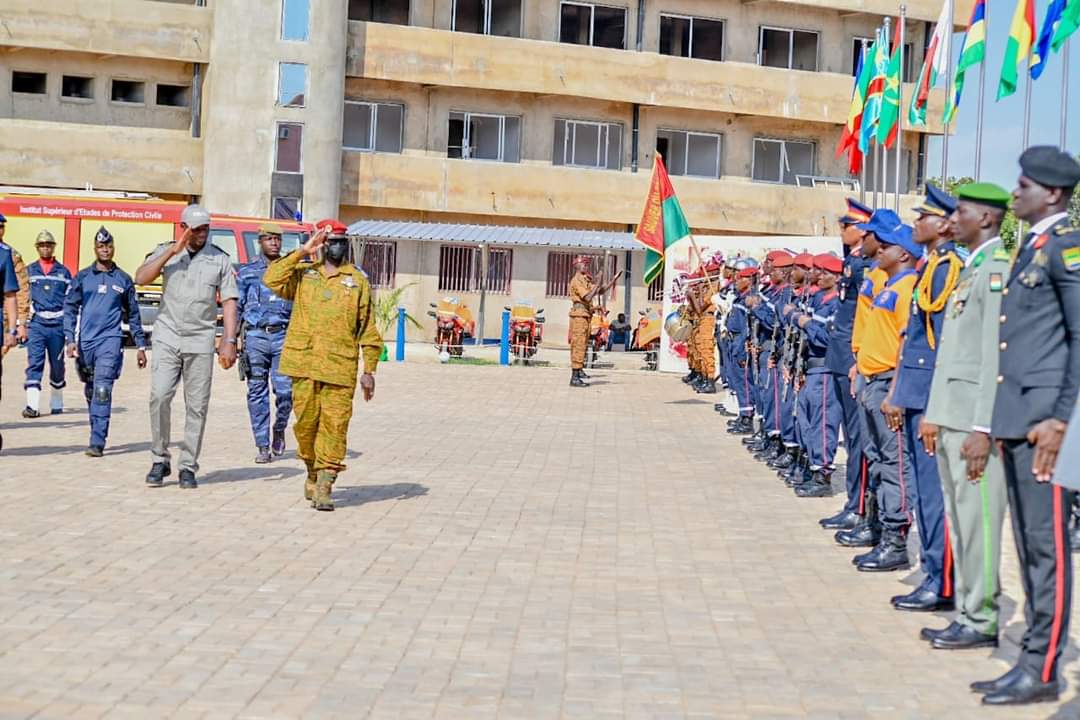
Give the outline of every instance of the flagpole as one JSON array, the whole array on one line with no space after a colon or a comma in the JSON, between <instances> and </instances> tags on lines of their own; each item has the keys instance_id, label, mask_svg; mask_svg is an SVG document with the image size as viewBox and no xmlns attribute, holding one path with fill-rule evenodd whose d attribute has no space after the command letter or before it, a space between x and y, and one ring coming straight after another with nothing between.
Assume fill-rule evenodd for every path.
<instances>
[{"instance_id":1,"label":"flagpole","mask_svg":"<svg viewBox=\"0 0 1080 720\"><path fill-rule=\"evenodd\" d=\"M952 101L952 94L953 74L951 70L952 66L952 52L953 26L955 11L954 0L947 0L948 10L947 14L949 25L949 30L945 35L945 45L944 50L946 62L946 82L945 87L946 109ZM942 163L941 182L943 189L948 184L948 155L949 123L945 121L943 125L942 148Z\"/></svg>"},{"instance_id":2,"label":"flagpole","mask_svg":"<svg viewBox=\"0 0 1080 720\"><path fill-rule=\"evenodd\" d=\"M898 214L900 209L902 152L903 140L903 115L904 53L906 30L906 5L901 4L899 10L899 35L898 42L900 83L898 88L896 130L897 135L896 142L895 178L894 195L894 209Z\"/></svg>"},{"instance_id":3,"label":"flagpole","mask_svg":"<svg viewBox=\"0 0 1080 720\"><path fill-rule=\"evenodd\" d=\"M1066 150L1067 132L1068 102L1068 91L1069 63L1070 39L1066 40L1062 48L1062 77L1061 100L1061 114L1059 134L1059 145L1062 150Z\"/></svg>"},{"instance_id":4,"label":"flagpole","mask_svg":"<svg viewBox=\"0 0 1080 720\"><path fill-rule=\"evenodd\" d=\"M866 199L866 191L865 187L866 181L866 159L864 155L860 163L860 203L865 205ZM860 64L860 68L866 62L867 56L867 42L864 38L861 42L861 56L862 60ZM863 98L863 105L865 110L865 98ZM855 82L859 82L858 76ZM857 148L857 140L856 145Z\"/></svg>"},{"instance_id":5,"label":"flagpole","mask_svg":"<svg viewBox=\"0 0 1080 720\"><path fill-rule=\"evenodd\" d=\"M983 120L985 92L986 68L988 63L985 59L988 55L984 49L984 59L980 64L979 71L979 82L976 115L975 161L974 174L975 181L981 181L982 142L983 138ZM983 16L984 26L989 27L988 3L984 5ZM988 37L983 40L984 48L988 47L989 41Z\"/></svg>"},{"instance_id":6,"label":"flagpole","mask_svg":"<svg viewBox=\"0 0 1080 720\"><path fill-rule=\"evenodd\" d=\"M1024 112L1023 135L1023 147L1025 150L1029 146L1030 124L1031 95L1032 91L1032 79L1030 75L1030 53L1028 59L1028 65L1025 70L1025 75L1026 79L1025 86Z\"/></svg>"},{"instance_id":7,"label":"flagpole","mask_svg":"<svg viewBox=\"0 0 1080 720\"><path fill-rule=\"evenodd\" d=\"M887 180L887 154L884 143L876 142L877 134L877 128L875 128L874 136L876 144L877 159L874 176L880 175L880 180L875 176L875 187L880 187L880 204L878 200L877 191L875 195L875 208L888 205ZM891 54L892 49L890 44L891 36L891 17L884 17L884 26L883 44L885 49L885 57L888 58ZM884 89L883 89L880 104L884 104ZM879 104L878 119L879 126L881 112Z\"/></svg>"}]
</instances>

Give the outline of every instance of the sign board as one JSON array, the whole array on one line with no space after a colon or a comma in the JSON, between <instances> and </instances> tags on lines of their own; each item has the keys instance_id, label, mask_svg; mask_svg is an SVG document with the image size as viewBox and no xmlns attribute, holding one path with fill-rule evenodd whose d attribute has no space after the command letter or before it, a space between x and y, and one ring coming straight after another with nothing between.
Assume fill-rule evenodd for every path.
<instances>
[{"instance_id":1,"label":"sign board","mask_svg":"<svg viewBox=\"0 0 1080 720\"><path fill-rule=\"evenodd\" d=\"M777 249L785 249L795 254L805 252L816 254L831 252L842 258L842 247L839 237L807 236L693 236L703 257L707 259L718 252L722 252L725 258L735 255L754 258L761 262L767 252ZM683 283L686 276L698 267L698 261L689 239L684 239L670 248L665 256L663 313L665 321L684 302ZM688 369L686 358L686 343L673 343L667 332L662 326L659 356L659 370L665 372L687 373Z\"/></svg>"}]
</instances>

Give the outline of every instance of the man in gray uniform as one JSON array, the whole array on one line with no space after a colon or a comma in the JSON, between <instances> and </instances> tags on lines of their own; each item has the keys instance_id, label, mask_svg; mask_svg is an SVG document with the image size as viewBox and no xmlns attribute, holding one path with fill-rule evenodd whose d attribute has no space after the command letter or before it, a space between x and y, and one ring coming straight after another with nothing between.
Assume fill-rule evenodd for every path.
<instances>
[{"instance_id":1,"label":"man in gray uniform","mask_svg":"<svg viewBox=\"0 0 1080 720\"><path fill-rule=\"evenodd\" d=\"M224 328L219 351L221 367L228 369L236 362L236 340L238 287L229 256L207 240L210 228L210 216L201 206L191 205L184 209L181 218L182 237L177 241L159 246L137 270L135 284L149 284L163 275L163 295L153 334L152 379L150 406L153 465L145 480L149 486L161 486L171 471L170 455L171 404L179 382L183 380L186 411L185 431L180 456L179 487L185 489L197 488L196 477L212 383L218 299L222 303Z\"/></svg>"},{"instance_id":2,"label":"man in gray uniform","mask_svg":"<svg viewBox=\"0 0 1080 720\"><path fill-rule=\"evenodd\" d=\"M938 649L964 649L998 646L1000 581L999 576L1002 528L1006 504L1006 491L1000 456L991 441L990 432L998 366L998 329L1003 287L1009 270L1010 255L1000 239L1000 227L1010 199L1008 191L990 183L971 183L957 188L958 205L950 220L953 238L969 252L953 293L948 300L926 413L920 427L920 438L928 453L936 456L948 519L949 537L955 564L955 598L959 616L944 630L925 628L920 635Z\"/></svg>"}]
</instances>

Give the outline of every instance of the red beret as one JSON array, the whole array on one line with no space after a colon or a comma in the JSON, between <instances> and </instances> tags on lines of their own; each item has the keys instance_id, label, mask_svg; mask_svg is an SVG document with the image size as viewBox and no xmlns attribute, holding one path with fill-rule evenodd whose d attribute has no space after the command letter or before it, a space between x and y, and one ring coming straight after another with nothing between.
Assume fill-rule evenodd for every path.
<instances>
[{"instance_id":1,"label":"red beret","mask_svg":"<svg viewBox=\"0 0 1080 720\"><path fill-rule=\"evenodd\" d=\"M749 267L739 271L737 274L737 277L753 277L757 275L759 271L759 268L755 266L756 267Z\"/></svg>"},{"instance_id":2,"label":"red beret","mask_svg":"<svg viewBox=\"0 0 1080 720\"><path fill-rule=\"evenodd\" d=\"M329 236L336 237L347 236L348 232L348 228L338 220L332 219L324 219L315 224L316 231L326 231Z\"/></svg>"},{"instance_id":3,"label":"red beret","mask_svg":"<svg viewBox=\"0 0 1080 720\"><path fill-rule=\"evenodd\" d=\"M813 267L814 257L811 253L801 253L794 256L794 264L802 267L809 268Z\"/></svg>"},{"instance_id":4,"label":"red beret","mask_svg":"<svg viewBox=\"0 0 1080 720\"><path fill-rule=\"evenodd\" d=\"M772 254L771 258L773 267L776 268L784 268L792 266L794 263L795 257L786 252L781 251L777 254Z\"/></svg>"},{"instance_id":5,"label":"red beret","mask_svg":"<svg viewBox=\"0 0 1080 720\"><path fill-rule=\"evenodd\" d=\"M840 274L842 272L843 264L841 259L831 254L826 253L814 256L814 266L832 273Z\"/></svg>"}]
</instances>

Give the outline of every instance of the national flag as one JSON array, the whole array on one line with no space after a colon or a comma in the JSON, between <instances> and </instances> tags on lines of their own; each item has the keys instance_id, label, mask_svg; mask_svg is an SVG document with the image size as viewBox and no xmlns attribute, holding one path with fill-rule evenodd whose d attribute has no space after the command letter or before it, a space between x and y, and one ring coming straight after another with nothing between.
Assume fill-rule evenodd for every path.
<instances>
[{"instance_id":1,"label":"national flag","mask_svg":"<svg viewBox=\"0 0 1080 720\"><path fill-rule=\"evenodd\" d=\"M893 52L886 70L885 83L883 90L877 130L877 142L887 148L892 146L896 139L902 92L902 59L903 49L900 42L900 24L897 20L896 27L896 32L893 43Z\"/></svg>"},{"instance_id":2,"label":"national flag","mask_svg":"<svg viewBox=\"0 0 1080 720\"><path fill-rule=\"evenodd\" d=\"M945 2L926 51L924 60L908 112L908 121L911 126L925 126L928 102L930 91L936 84L938 78L948 70L949 59L945 54L945 46L947 35L952 33L952 24L950 14L950 3Z\"/></svg>"},{"instance_id":3,"label":"national flag","mask_svg":"<svg viewBox=\"0 0 1080 720\"><path fill-rule=\"evenodd\" d=\"M883 31L878 31L878 39L874 46L875 52L870 58L871 68L871 78L867 87L866 100L860 128L859 150L865 154L870 148L871 140L875 137L885 85L885 79L888 68L889 60L885 46L887 39L883 37Z\"/></svg>"},{"instance_id":4,"label":"national flag","mask_svg":"<svg viewBox=\"0 0 1080 720\"><path fill-rule=\"evenodd\" d=\"M875 52L872 45L868 48L864 45L860 54L855 76L856 78L849 114L837 150L837 157L846 150L849 154L848 161L849 172L853 175L858 175L862 169L863 154L859 147L859 140L866 93L872 74L872 67L868 60Z\"/></svg>"},{"instance_id":5,"label":"national flag","mask_svg":"<svg viewBox=\"0 0 1080 720\"><path fill-rule=\"evenodd\" d=\"M1054 34L1051 45L1054 51L1059 51L1062 46L1071 34L1075 32L1080 26L1080 0L1066 0L1066 6L1062 14Z\"/></svg>"},{"instance_id":6,"label":"national flag","mask_svg":"<svg viewBox=\"0 0 1080 720\"><path fill-rule=\"evenodd\" d=\"M944 119L945 123L951 123L959 106L963 88L965 74L968 69L983 62L985 58L986 38L986 0L977 0L972 12L965 35L961 44L961 48L954 81L953 97L949 98Z\"/></svg>"},{"instance_id":7,"label":"national flag","mask_svg":"<svg viewBox=\"0 0 1080 720\"><path fill-rule=\"evenodd\" d=\"M1029 71L1031 79L1039 79L1046 66L1049 58L1051 43L1055 33L1056 27L1061 19L1067 4L1066 0L1052 0L1047 8L1046 14L1036 43L1033 49Z\"/></svg>"},{"instance_id":8,"label":"national flag","mask_svg":"<svg viewBox=\"0 0 1080 720\"><path fill-rule=\"evenodd\" d=\"M1034 0L1018 0L1013 16L1007 41L997 94L997 101L1016 92L1021 65L1029 60L1035 33L1035 15Z\"/></svg>"},{"instance_id":9,"label":"national flag","mask_svg":"<svg viewBox=\"0 0 1080 720\"><path fill-rule=\"evenodd\" d=\"M660 154L656 153L654 157L653 173L641 220L635 233L635 239L647 248L644 270L644 282L647 287L663 273L666 250L691 233L690 228L676 195Z\"/></svg>"}]
</instances>

